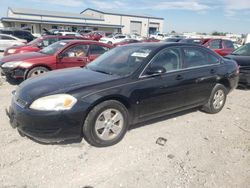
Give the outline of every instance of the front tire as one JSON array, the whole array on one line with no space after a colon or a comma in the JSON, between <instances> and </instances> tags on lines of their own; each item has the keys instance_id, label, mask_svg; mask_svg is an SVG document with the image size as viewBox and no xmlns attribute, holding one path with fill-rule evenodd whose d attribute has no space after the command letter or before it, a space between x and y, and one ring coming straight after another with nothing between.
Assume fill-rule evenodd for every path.
<instances>
[{"instance_id":1,"label":"front tire","mask_svg":"<svg viewBox=\"0 0 250 188\"><path fill-rule=\"evenodd\" d=\"M129 119L128 111L126 107L121 103L117 101L113 100L110 100L103 102L94 107L89 113L85 121L83 128L83 133L84 137L88 143L94 146L99 147L105 147L113 145L117 143L123 138L127 131L129 122L128 117Z\"/></svg>"},{"instance_id":2,"label":"front tire","mask_svg":"<svg viewBox=\"0 0 250 188\"><path fill-rule=\"evenodd\" d=\"M217 84L212 91L212 92L209 99L207 104L206 104L202 107L202 111L204 111L208 113L213 114L220 112L223 108L225 104L227 96L227 89L221 84Z\"/></svg>"},{"instance_id":3,"label":"front tire","mask_svg":"<svg viewBox=\"0 0 250 188\"><path fill-rule=\"evenodd\" d=\"M40 66L39 67L35 67L28 71L27 75L25 79L27 79L33 77L40 76L40 75L45 73L49 71L47 68Z\"/></svg>"}]
</instances>

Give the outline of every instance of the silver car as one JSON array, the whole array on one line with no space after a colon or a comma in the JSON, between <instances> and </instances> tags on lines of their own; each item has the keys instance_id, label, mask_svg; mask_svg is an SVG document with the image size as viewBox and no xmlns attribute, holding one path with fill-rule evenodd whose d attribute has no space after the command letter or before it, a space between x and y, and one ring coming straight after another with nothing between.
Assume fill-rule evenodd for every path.
<instances>
[{"instance_id":1,"label":"silver car","mask_svg":"<svg viewBox=\"0 0 250 188\"><path fill-rule=\"evenodd\" d=\"M25 45L23 44L27 43L27 41L23 39L20 39L16 37L11 35L1 34L0 35L0 51L4 51L7 48L12 46L21 45Z\"/></svg>"}]
</instances>

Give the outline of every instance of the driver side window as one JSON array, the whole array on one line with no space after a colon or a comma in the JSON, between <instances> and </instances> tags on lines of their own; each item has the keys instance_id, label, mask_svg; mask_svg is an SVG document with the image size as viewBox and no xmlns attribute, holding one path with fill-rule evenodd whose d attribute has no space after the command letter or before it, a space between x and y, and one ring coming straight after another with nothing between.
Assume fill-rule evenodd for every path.
<instances>
[{"instance_id":1,"label":"driver side window","mask_svg":"<svg viewBox=\"0 0 250 188\"><path fill-rule=\"evenodd\" d=\"M163 50L155 56L153 60L149 66L149 68L156 67L161 67L165 68L167 72L169 72L181 69L181 52L179 48L168 48Z\"/></svg>"},{"instance_id":2,"label":"driver side window","mask_svg":"<svg viewBox=\"0 0 250 188\"><path fill-rule=\"evenodd\" d=\"M74 46L66 50L63 54L64 57L83 57L87 56L89 46L87 45L76 45L78 46Z\"/></svg>"}]
</instances>

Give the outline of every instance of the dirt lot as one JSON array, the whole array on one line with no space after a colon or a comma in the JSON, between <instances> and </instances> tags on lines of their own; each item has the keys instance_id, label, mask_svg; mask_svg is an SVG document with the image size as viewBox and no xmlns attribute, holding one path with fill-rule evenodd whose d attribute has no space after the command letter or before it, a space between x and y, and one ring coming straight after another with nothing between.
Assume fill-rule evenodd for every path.
<instances>
[{"instance_id":1,"label":"dirt lot","mask_svg":"<svg viewBox=\"0 0 250 188\"><path fill-rule=\"evenodd\" d=\"M250 90L236 90L229 95L223 111L215 115L206 114L196 110L190 111L161 119L136 128L129 131L121 142L114 146L106 148L95 148L90 146L84 141L69 144L53 145L41 145L27 138L20 137L15 129L11 128L4 110L10 104L11 92L16 87L2 81L0 88L0 167L0 187L16 188L55 187L72 187L76 188L89 187L109 188L126 187L130 188L137 187L155 187L159 188L176 187L249 187L250 181ZM166 143L162 146L156 143L158 136L167 139Z\"/></svg>"}]
</instances>

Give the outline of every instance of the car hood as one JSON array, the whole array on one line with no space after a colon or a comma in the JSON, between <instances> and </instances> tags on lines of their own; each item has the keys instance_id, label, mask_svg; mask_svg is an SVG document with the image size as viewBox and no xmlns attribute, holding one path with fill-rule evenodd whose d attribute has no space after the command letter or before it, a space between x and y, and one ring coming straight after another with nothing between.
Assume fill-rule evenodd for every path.
<instances>
[{"instance_id":1,"label":"car hood","mask_svg":"<svg viewBox=\"0 0 250 188\"><path fill-rule=\"evenodd\" d=\"M28 79L21 84L20 85L16 92L16 97L21 99L29 103L33 101L38 98L49 95L61 93L68 93L72 91L77 89L81 89L93 86L109 81L119 78L118 76L109 75L97 72L92 71L84 68L70 68L66 69L49 72L44 75ZM91 92L91 90L88 91Z\"/></svg>"},{"instance_id":2,"label":"car hood","mask_svg":"<svg viewBox=\"0 0 250 188\"><path fill-rule=\"evenodd\" d=\"M50 55L40 53L38 52L30 52L26 53L20 54L15 54L7 56L4 57L0 59L0 62L4 63L8 62L17 61L22 61L30 59L40 58L43 57L47 57Z\"/></svg>"},{"instance_id":3,"label":"car hood","mask_svg":"<svg viewBox=\"0 0 250 188\"><path fill-rule=\"evenodd\" d=\"M232 54L225 57L228 58L232 59L236 61L238 65L243 66L250 66L250 56L247 56L235 55Z\"/></svg>"}]
</instances>

